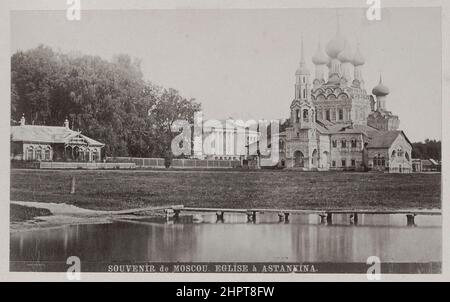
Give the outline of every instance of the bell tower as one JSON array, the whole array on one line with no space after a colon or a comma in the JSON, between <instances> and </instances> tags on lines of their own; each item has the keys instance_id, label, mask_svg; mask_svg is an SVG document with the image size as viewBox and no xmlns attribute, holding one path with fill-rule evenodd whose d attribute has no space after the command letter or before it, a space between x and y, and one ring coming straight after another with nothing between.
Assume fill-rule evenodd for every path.
<instances>
[{"instance_id":1,"label":"bell tower","mask_svg":"<svg viewBox=\"0 0 450 302\"><path fill-rule=\"evenodd\" d=\"M313 128L315 121L315 110L314 106L311 101L311 95L310 72L306 65L304 57L303 36L301 42L301 58L299 66L295 74L296 78L295 89L295 97L290 107L291 111L291 119L294 130L298 132L302 129L309 129Z\"/></svg>"},{"instance_id":2,"label":"bell tower","mask_svg":"<svg viewBox=\"0 0 450 302\"><path fill-rule=\"evenodd\" d=\"M296 78L295 91L295 99L300 100L306 100L310 99L310 72L306 65L306 63L304 57L303 38L302 36L301 43L301 58L299 66L295 74Z\"/></svg>"}]
</instances>

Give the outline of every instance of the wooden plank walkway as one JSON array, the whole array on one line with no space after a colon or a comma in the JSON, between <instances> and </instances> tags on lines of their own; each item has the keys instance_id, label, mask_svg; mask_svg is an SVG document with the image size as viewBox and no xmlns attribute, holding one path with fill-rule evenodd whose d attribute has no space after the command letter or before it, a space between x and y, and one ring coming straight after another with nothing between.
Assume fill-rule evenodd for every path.
<instances>
[{"instance_id":1,"label":"wooden plank walkway","mask_svg":"<svg viewBox=\"0 0 450 302\"><path fill-rule=\"evenodd\" d=\"M374 214L372 215L381 214L402 214L409 215L407 214L420 215L441 215L441 210L423 210L419 209L415 210L360 210L356 209L354 210L348 209L344 210L340 209L331 209L309 210L281 209L267 209L263 208L247 209L223 208L211 208L189 207L183 207L178 210L185 212L185 211L192 212L214 212L237 213L246 213L250 212L265 213L279 213L302 214L325 214L329 213L336 214Z\"/></svg>"},{"instance_id":2,"label":"wooden plank walkway","mask_svg":"<svg viewBox=\"0 0 450 302\"><path fill-rule=\"evenodd\" d=\"M177 205L169 206L165 205L167 206L158 206L141 208L133 209L129 209L114 211L110 211L110 214L117 215L132 214L140 212L152 211L165 210L170 209L175 210L184 208L183 207L183 205Z\"/></svg>"},{"instance_id":3,"label":"wooden plank walkway","mask_svg":"<svg viewBox=\"0 0 450 302\"><path fill-rule=\"evenodd\" d=\"M421 209L399 210L384 210L344 209L318 209L306 210L284 209L269 209L261 208L247 209L225 208L184 207L183 205L174 205L172 206L161 206L122 210L118 211L111 211L110 214L115 215L134 214L140 212L163 210L166 214L167 219L173 218L178 219L181 212L210 213L215 213L218 221L224 221L224 213L239 213L246 214L249 222L256 222L257 214L268 213L277 213L280 221L288 222L290 214L314 214L320 216L320 222L323 223L332 224L332 218L334 214L350 215L351 224L358 224L358 215L368 214L372 215L391 214L395 214L406 215L408 226L415 226L414 217L418 215L442 215L441 210L425 210Z\"/></svg>"}]
</instances>

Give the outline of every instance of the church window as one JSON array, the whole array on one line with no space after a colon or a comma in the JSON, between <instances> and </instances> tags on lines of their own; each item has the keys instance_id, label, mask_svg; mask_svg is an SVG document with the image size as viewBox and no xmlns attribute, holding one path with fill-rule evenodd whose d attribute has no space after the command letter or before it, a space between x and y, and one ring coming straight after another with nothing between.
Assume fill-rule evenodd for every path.
<instances>
[{"instance_id":1,"label":"church window","mask_svg":"<svg viewBox=\"0 0 450 302\"><path fill-rule=\"evenodd\" d=\"M393 150L391 156L394 157L396 156L396 152L397 151Z\"/></svg>"},{"instance_id":2,"label":"church window","mask_svg":"<svg viewBox=\"0 0 450 302\"><path fill-rule=\"evenodd\" d=\"M303 120L306 122L310 121L309 120L308 115L308 111L309 110L305 109L303 111Z\"/></svg>"},{"instance_id":3,"label":"church window","mask_svg":"<svg viewBox=\"0 0 450 302\"><path fill-rule=\"evenodd\" d=\"M36 160L40 161L42 158L42 150L40 149L36 149L35 155L36 159Z\"/></svg>"},{"instance_id":4,"label":"church window","mask_svg":"<svg viewBox=\"0 0 450 302\"><path fill-rule=\"evenodd\" d=\"M296 111L296 122L298 123L300 120L300 112L298 108Z\"/></svg>"},{"instance_id":5,"label":"church window","mask_svg":"<svg viewBox=\"0 0 450 302\"><path fill-rule=\"evenodd\" d=\"M342 140L341 142L341 146L342 148L346 148L346 140Z\"/></svg>"},{"instance_id":6,"label":"church window","mask_svg":"<svg viewBox=\"0 0 450 302\"><path fill-rule=\"evenodd\" d=\"M326 120L330 121L330 110L328 109L324 112L326 112Z\"/></svg>"},{"instance_id":7,"label":"church window","mask_svg":"<svg viewBox=\"0 0 450 302\"><path fill-rule=\"evenodd\" d=\"M346 165L346 161L344 158L342 161L342 167L345 167Z\"/></svg>"},{"instance_id":8,"label":"church window","mask_svg":"<svg viewBox=\"0 0 450 302\"><path fill-rule=\"evenodd\" d=\"M302 90L303 94L303 98L306 98L306 90L304 89Z\"/></svg>"},{"instance_id":9,"label":"church window","mask_svg":"<svg viewBox=\"0 0 450 302\"><path fill-rule=\"evenodd\" d=\"M50 150L48 147L45 151L44 156L44 160L48 161L51 160L50 155Z\"/></svg>"},{"instance_id":10,"label":"church window","mask_svg":"<svg viewBox=\"0 0 450 302\"><path fill-rule=\"evenodd\" d=\"M339 109L339 120L343 120L343 109Z\"/></svg>"},{"instance_id":11,"label":"church window","mask_svg":"<svg viewBox=\"0 0 450 302\"><path fill-rule=\"evenodd\" d=\"M335 140L333 140L332 143L333 148L336 148L337 146L337 141Z\"/></svg>"}]
</instances>

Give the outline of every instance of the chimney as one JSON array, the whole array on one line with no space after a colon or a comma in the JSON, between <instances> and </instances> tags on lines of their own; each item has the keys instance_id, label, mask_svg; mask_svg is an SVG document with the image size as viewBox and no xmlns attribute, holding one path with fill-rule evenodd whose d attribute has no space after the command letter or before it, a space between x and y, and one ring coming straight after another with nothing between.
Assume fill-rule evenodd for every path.
<instances>
[{"instance_id":1,"label":"chimney","mask_svg":"<svg viewBox=\"0 0 450 302\"><path fill-rule=\"evenodd\" d=\"M67 116L64 122L64 127L67 129L69 129L69 122L67 118Z\"/></svg>"},{"instance_id":2,"label":"chimney","mask_svg":"<svg viewBox=\"0 0 450 302\"><path fill-rule=\"evenodd\" d=\"M26 121L25 120L24 114L22 114L22 116L20 120L20 126L24 126Z\"/></svg>"}]
</instances>

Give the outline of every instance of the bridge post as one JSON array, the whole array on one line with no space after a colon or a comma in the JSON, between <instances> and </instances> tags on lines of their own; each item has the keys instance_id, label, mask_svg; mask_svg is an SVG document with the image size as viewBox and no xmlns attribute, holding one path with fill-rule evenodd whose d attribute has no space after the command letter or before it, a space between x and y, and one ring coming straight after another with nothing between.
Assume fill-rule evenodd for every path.
<instances>
[{"instance_id":1,"label":"bridge post","mask_svg":"<svg viewBox=\"0 0 450 302\"><path fill-rule=\"evenodd\" d=\"M174 210L172 209L165 209L164 211L166 215L166 220L169 220L172 216L173 218L174 212Z\"/></svg>"},{"instance_id":2,"label":"bridge post","mask_svg":"<svg viewBox=\"0 0 450 302\"><path fill-rule=\"evenodd\" d=\"M279 222L282 222L284 220L284 216L282 212L279 212L278 214Z\"/></svg>"},{"instance_id":3,"label":"bridge post","mask_svg":"<svg viewBox=\"0 0 450 302\"><path fill-rule=\"evenodd\" d=\"M320 224L324 224L326 223L326 219L327 215L322 213L320 215L319 213L320 220Z\"/></svg>"},{"instance_id":4,"label":"bridge post","mask_svg":"<svg viewBox=\"0 0 450 302\"><path fill-rule=\"evenodd\" d=\"M352 224L357 225L358 223L358 214L356 213L352 213L354 214L350 214L350 224Z\"/></svg>"},{"instance_id":5,"label":"bridge post","mask_svg":"<svg viewBox=\"0 0 450 302\"><path fill-rule=\"evenodd\" d=\"M415 214L408 214L406 215L407 219L407 226L415 226L415 222L414 220Z\"/></svg>"},{"instance_id":6,"label":"bridge post","mask_svg":"<svg viewBox=\"0 0 450 302\"><path fill-rule=\"evenodd\" d=\"M251 222L256 223L256 211L247 211L247 222Z\"/></svg>"},{"instance_id":7,"label":"bridge post","mask_svg":"<svg viewBox=\"0 0 450 302\"><path fill-rule=\"evenodd\" d=\"M216 222L224 222L224 212L222 211L218 211L220 212L216 212Z\"/></svg>"},{"instance_id":8,"label":"bridge post","mask_svg":"<svg viewBox=\"0 0 450 302\"><path fill-rule=\"evenodd\" d=\"M180 211L179 209L174 209L173 211L174 213L173 218L174 216L174 220L178 220L179 219Z\"/></svg>"}]
</instances>

